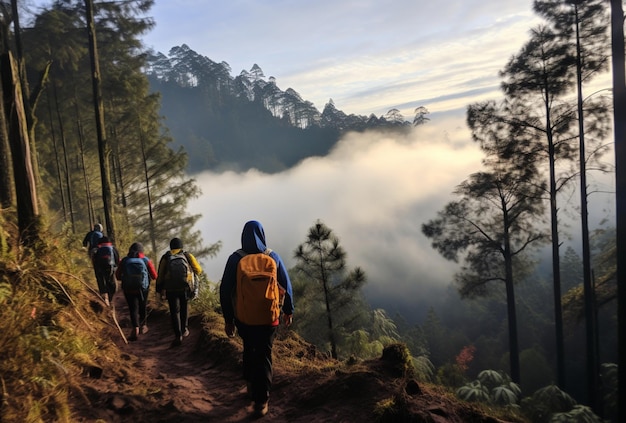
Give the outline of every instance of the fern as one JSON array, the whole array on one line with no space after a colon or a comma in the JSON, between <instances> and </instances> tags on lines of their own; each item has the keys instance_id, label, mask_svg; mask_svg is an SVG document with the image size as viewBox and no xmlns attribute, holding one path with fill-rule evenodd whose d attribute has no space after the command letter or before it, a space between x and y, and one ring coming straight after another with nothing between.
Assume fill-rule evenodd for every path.
<instances>
[{"instance_id":1,"label":"fern","mask_svg":"<svg viewBox=\"0 0 626 423\"><path fill-rule=\"evenodd\" d=\"M494 403L503 406L512 405L518 403L518 395L506 386L496 386L491 392L491 396Z\"/></svg>"},{"instance_id":2,"label":"fern","mask_svg":"<svg viewBox=\"0 0 626 423\"><path fill-rule=\"evenodd\" d=\"M473 402L481 402L490 403L490 398L489 393L486 387L483 386L479 380L475 380L457 389L456 394L458 397L466 401Z\"/></svg>"},{"instance_id":3,"label":"fern","mask_svg":"<svg viewBox=\"0 0 626 423\"><path fill-rule=\"evenodd\" d=\"M553 414L549 422L552 423L600 423L604 422L588 407L583 405L575 405L571 411L558 413Z\"/></svg>"},{"instance_id":4,"label":"fern","mask_svg":"<svg viewBox=\"0 0 626 423\"><path fill-rule=\"evenodd\" d=\"M499 372L495 370L482 370L478 375L478 379L484 387L485 386L488 390L493 390L495 387L503 385L505 382L505 377Z\"/></svg>"}]
</instances>

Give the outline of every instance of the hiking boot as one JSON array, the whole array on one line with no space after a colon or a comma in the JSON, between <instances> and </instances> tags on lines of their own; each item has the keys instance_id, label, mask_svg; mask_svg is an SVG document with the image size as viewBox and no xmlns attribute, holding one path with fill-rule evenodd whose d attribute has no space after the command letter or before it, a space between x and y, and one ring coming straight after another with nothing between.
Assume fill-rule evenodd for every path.
<instances>
[{"instance_id":1,"label":"hiking boot","mask_svg":"<svg viewBox=\"0 0 626 423\"><path fill-rule=\"evenodd\" d=\"M253 394L252 387L252 383L249 381L247 381L246 384L246 392L248 396L248 397L252 398Z\"/></svg>"},{"instance_id":2,"label":"hiking boot","mask_svg":"<svg viewBox=\"0 0 626 423\"><path fill-rule=\"evenodd\" d=\"M142 325L140 329L140 333L143 334L147 333L149 329L148 329L147 325Z\"/></svg>"},{"instance_id":3,"label":"hiking boot","mask_svg":"<svg viewBox=\"0 0 626 423\"><path fill-rule=\"evenodd\" d=\"M184 337L188 337L190 333L188 329L186 327L182 335Z\"/></svg>"},{"instance_id":4,"label":"hiking boot","mask_svg":"<svg viewBox=\"0 0 626 423\"><path fill-rule=\"evenodd\" d=\"M171 347L176 347L181 345L182 343L182 336L180 337L176 337L173 342L172 340Z\"/></svg>"},{"instance_id":5,"label":"hiking boot","mask_svg":"<svg viewBox=\"0 0 626 423\"><path fill-rule=\"evenodd\" d=\"M255 403L254 406L254 415L258 417L262 417L266 415L267 414L269 409L268 405L268 401L266 401L262 403Z\"/></svg>"},{"instance_id":6,"label":"hiking boot","mask_svg":"<svg viewBox=\"0 0 626 423\"><path fill-rule=\"evenodd\" d=\"M132 331L129 336L128 340L131 341L135 341L138 339L139 329L140 328L133 328Z\"/></svg>"}]
</instances>

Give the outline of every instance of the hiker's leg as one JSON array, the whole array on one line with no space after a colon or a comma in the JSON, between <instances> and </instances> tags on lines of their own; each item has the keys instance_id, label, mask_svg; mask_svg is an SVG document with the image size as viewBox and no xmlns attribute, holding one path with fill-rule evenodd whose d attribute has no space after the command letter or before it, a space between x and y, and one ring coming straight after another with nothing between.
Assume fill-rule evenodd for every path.
<instances>
[{"instance_id":1,"label":"hiker's leg","mask_svg":"<svg viewBox=\"0 0 626 423\"><path fill-rule=\"evenodd\" d=\"M110 272L107 276L107 291L109 300L112 301L114 295L116 291L117 286L116 284L116 280L114 275L114 271L110 271Z\"/></svg>"},{"instance_id":2,"label":"hiker's leg","mask_svg":"<svg viewBox=\"0 0 626 423\"><path fill-rule=\"evenodd\" d=\"M169 306L172 325L176 338L182 337L181 325L180 316L180 297L177 292L170 291L166 291L166 295L168 302Z\"/></svg>"},{"instance_id":3,"label":"hiker's leg","mask_svg":"<svg viewBox=\"0 0 626 423\"><path fill-rule=\"evenodd\" d=\"M108 298L107 293L106 277L105 276L102 272L97 269L93 270L95 271L96 279L98 287L98 291L103 298Z\"/></svg>"},{"instance_id":4,"label":"hiker's leg","mask_svg":"<svg viewBox=\"0 0 626 423\"><path fill-rule=\"evenodd\" d=\"M137 316L137 311L138 306L137 297L135 294L124 292L125 297L128 305L132 328L138 328L139 324Z\"/></svg>"},{"instance_id":5,"label":"hiker's leg","mask_svg":"<svg viewBox=\"0 0 626 423\"><path fill-rule=\"evenodd\" d=\"M183 292L183 294L179 296L180 304L180 321L181 333L183 333L186 331L184 330L188 328L188 301L187 292Z\"/></svg>"},{"instance_id":6,"label":"hiker's leg","mask_svg":"<svg viewBox=\"0 0 626 423\"><path fill-rule=\"evenodd\" d=\"M258 388L255 392L256 397L254 399L257 404L266 402L269 398L272 384L273 372L272 352L274 339L276 334L276 326L260 326L258 332L258 343L256 347L257 361L255 372L257 372Z\"/></svg>"},{"instance_id":7,"label":"hiker's leg","mask_svg":"<svg viewBox=\"0 0 626 423\"><path fill-rule=\"evenodd\" d=\"M243 373L243 377L248 383L252 383L253 348L252 343L250 331L251 331L250 327L240 322L236 321L237 330L239 335L242 339L243 343L242 366Z\"/></svg>"},{"instance_id":8,"label":"hiker's leg","mask_svg":"<svg viewBox=\"0 0 626 423\"><path fill-rule=\"evenodd\" d=\"M140 294L138 303L139 321L139 326L143 326L147 324L147 304L148 294L147 290L143 290L145 291Z\"/></svg>"},{"instance_id":9,"label":"hiker's leg","mask_svg":"<svg viewBox=\"0 0 626 423\"><path fill-rule=\"evenodd\" d=\"M272 382L272 354L273 342L277 328L273 326L255 326L253 327L248 327L249 351L249 374L252 387L252 397L256 404L260 404L264 403L268 400Z\"/></svg>"}]
</instances>

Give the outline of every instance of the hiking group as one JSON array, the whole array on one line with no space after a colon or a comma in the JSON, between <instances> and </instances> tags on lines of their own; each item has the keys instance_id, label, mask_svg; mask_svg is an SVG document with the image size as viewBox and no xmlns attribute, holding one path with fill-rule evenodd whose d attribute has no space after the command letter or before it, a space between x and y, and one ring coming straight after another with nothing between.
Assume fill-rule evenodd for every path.
<instances>
[{"instance_id":1,"label":"hiking group","mask_svg":"<svg viewBox=\"0 0 626 423\"><path fill-rule=\"evenodd\" d=\"M102 234L102 224L96 224L83 240L83 246L87 247L94 270L99 292L107 306L110 306L117 287L116 279L121 281L121 288L127 303L132 327L128 337L128 341L136 341L140 335L148 332L147 311L150 283L156 279L156 291L163 301L167 298L174 337L171 346L181 346L183 338L189 335L188 322L188 301L197 296L199 275L202 269L195 257L191 253L184 251L181 238L173 238L170 242L170 249L161 257L157 271L153 263L144 253L144 246L138 241L131 245L126 256L120 260L119 253L108 238Z\"/></svg>"},{"instance_id":2,"label":"hiking group","mask_svg":"<svg viewBox=\"0 0 626 423\"><path fill-rule=\"evenodd\" d=\"M282 311L282 320L286 327L291 325L294 308L292 287L287 270L279 254L267 247L264 229L260 222L252 220L245 223L241 236L241 246L228 257L219 288L220 302L227 336L232 337L238 334L243 341L242 368L248 396L253 402L253 413L257 418L268 414L273 375L272 349ZM137 340L139 335L147 332L147 303L150 281L156 280L156 291L162 299L167 299L174 336L171 347L181 346L184 337L189 336L188 319L188 301L198 295L198 275L203 271L195 257L184 249L181 238L173 238L170 242L170 249L160 258L157 272L149 258L145 257L142 244L137 242L130 246L127 256L120 261L117 251L108 239L102 235L102 225L97 224L85 238L83 245L89 248L100 292L108 306L115 291L115 277L122 281L122 288L128 305L132 327L129 340ZM101 249L109 252L110 270L99 269L105 260L96 259Z\"/></svg>"}]
</instances>

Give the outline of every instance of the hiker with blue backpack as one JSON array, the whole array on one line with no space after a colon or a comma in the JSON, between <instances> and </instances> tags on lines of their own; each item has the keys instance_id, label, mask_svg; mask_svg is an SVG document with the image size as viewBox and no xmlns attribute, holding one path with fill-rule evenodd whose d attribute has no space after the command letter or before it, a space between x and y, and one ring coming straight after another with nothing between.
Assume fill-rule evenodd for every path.
<instances>
[{"instance_id":1,"label":"hiker with blue backpack","mask_svg":"<svg viewBox=\"0 0 626 423\"><path fill-rule=\"evenodd\" d=\"M235 336L235 327L243 342L243 376L246 383L248 394L254 402L253 412L258 418L267 414L273 375L272 364L272 353L273 343L280 320L281 309L283 314L283 322L287 327L291 325L294 308L291 282L285 266L280 256L267 247L264 230L260 222L252 220L245 223L241 237L242 248L229 255L220 285L220 301L225 322L225 331L228 337Z\"/></svg>"},{"instance_id":2,"label":"hiker with blue backpack","mask_svg":"<svg viewBox=\"0 0 626 423\"><path fill-rule=\"evenodd\" d=\"M93 256L93 264L99 292L103 298L107 307L111 305L113 297L116 291L116 283L114 275L116 271L119 260L119 253L107 236L103 236L99 240Z\"/></svg>"},{"instance_id":3,"label":"hiker with blue backpack","mask_svg":"<svg viewBox=\"0 0 626 423\"><path fill-rule=\"evenodd\" d=\"M127 256L123 258L116 272L117 279L121 280L123 292L128 305L132 328L129 337L129 341L136 341L139 334L144 334L148 332L147 319L147 306L150 283L150 281L157 279L157 273L153 263L149 258L144 255L144 249L142 243L136 242L130 246Z\"/></svg>"},{"instance_id":4,"label":"hiker with blue backpack","mask_svg":"<svg viewBox=\"0 0 626 423\"><path fill-rule=\"evenodd\" d=\"M156 291L160 294L162 299L166 298L169 306L171 321L175 337L171 345L173 347L180 346L184 337L189 336L188 321L188 301L198 296L198 280L202 269L194 256L183 249L183 241L179 238L173 238L170 242L170 249L160 258L158 269L158 275L156 283Z\"/></svg>"},{"instance_id":5,"label":"hiker with blue backpack","mask_svg":"<svg viewBox=\"0 0 626 423\"><path fill-rule=\"evenodd\" d=\"M104 236L103 231L103 227L100 223L94 224L93 230L89 231L85 236L82 243L83 247L87 247L88 257L92 260L98 246L98 241Z\"/></svg>"}]
</instances>

